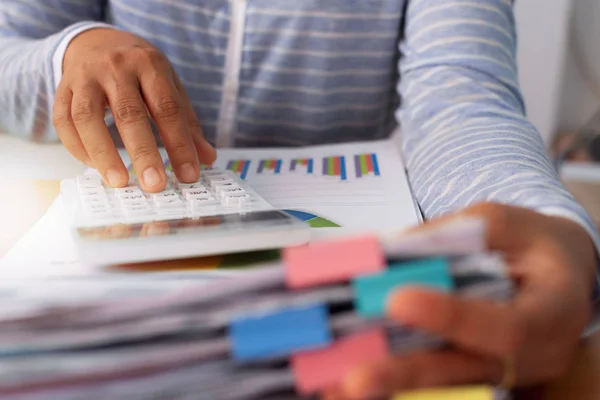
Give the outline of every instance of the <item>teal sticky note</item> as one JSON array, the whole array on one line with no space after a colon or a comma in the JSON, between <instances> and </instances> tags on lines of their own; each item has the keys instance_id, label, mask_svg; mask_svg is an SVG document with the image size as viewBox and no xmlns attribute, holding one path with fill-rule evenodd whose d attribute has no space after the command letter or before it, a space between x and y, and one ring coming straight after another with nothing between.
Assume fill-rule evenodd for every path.
<instances>
[{"instance_id":1,"label":"teal sticky note","mask_svg":"<svg viewBox=\"0 0 600 400\"><path fill-rule=\"evenodd\" d=\"M384 316L386 309L386 303L388 296L396 290L404 286L418 286L436 289L446 292L454 290L454 283L449 271L448 261L442 258L426 259L405 262L391 263L385 272L357 277L352 281L357 312L364 317L375 317Z\"/></svg>"}]
</instances>

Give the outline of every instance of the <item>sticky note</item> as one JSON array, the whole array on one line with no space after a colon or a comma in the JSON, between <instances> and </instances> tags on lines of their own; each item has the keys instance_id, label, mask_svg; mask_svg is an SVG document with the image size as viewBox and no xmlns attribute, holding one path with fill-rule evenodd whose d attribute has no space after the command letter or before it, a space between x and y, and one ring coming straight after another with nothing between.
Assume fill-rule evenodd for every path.
<instances>
[{"instance_id":1,"label":"sticky note","mask_svg":"<svg viewBox=\"0 0 600 400\"><path fill-rule=\"evenodd\" d=\"M385 268L386 261L378 239L374 234L355 238L317 243L305 246L294 247L284 250L282 254L286 271L286 280L289 288L301 288L350 281L354 276L378 272Z\"/></svg>"},{"instance_id":2,"label":"sticky note","mask_svg":"<svg viewBox=\"0 0 600 400\"><path fill-rule=\"evenodd\" d=\"M392 400L494 400L495 398L493 388L486 386L475 386L471 387L464 387L442 388L417 390L395 395Z\"/></svg>"},{"instance_id":3,"label":"sticky note","mask_svg":"<svg viewBox=\"0 0 600 400\"><path fill-rule=\"evenodd\" d=\"M328 311L325 305L313 305L309 306L284 308L268 314L255 315L239 318L231 322L229 326L229 331L234 359L238 361L247 361L258 360L287 355L302 350L324 348L331 342L331 335L328 322Z\"/></svg>"},{"instance_id":4,"label":"sticky note","mask_svg":"<svg viewBox=\"0 0 600 400\"><path fill-rule=\"evenodd\" d=\"M357 277L352 281L357 311L364 317L375 317L384 315L386 310L386 302L389 295L400 287L418 285L445 291L451 291L455 286L449 273L448 262L441 258L426 259L409 262L391 264L388 270L381 273Z\"/></svg>"},{"instance_id":5,"label":"sticky note","mask_svg":"<svg viewBox=\"0 0 600 400\"><path fill-rule=\"evenodd\" d=\"M339 340L326 349L298 353L291 356L291 365L295 378L297 392L303 395L313 394L329 386L337 383L352 369L362 364L379 360L386 357L389 353L387 339L383 331L379 329L374 329L349 336Z\"/></svg>"}]
</instances>

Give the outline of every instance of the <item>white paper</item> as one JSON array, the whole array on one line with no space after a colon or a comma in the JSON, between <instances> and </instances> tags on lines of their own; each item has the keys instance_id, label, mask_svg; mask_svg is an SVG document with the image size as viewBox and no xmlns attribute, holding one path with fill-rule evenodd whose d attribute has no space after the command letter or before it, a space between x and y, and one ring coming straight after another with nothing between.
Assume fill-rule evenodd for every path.
<instances>
[{"instance_id":1,"label":"white paper","mask_svg":"<svg viewBox=\"0 0 600 400\"><path fill-rule=\"evenodd\" d=\"M316 228L312 230L314 240L357 232L370 231L380 233L400 230L421 223L421 216L417 210L397 147L391 140L299 148L271 149L220 149L216 166L226 169L230 161L240 159L251 161L245 181L275 207L306 212L334 223L342 227ZM68 226L72 214L60 195L47 212L8 253L0 264L0 277L29 278L45 276L99 276L107 271L94 269L78 262L77 253ZM346 179L323 175L323 159L330 156L345 156ZM365 176L357 177L354 159L357 154L375 154L379 177L372 172ZM259 161L271 158L281 159L281 173L258 173ZM313 162L313 174L290 171L292 159L311 158ZM129 164L127 153L122 152L124 163ZM206 275L205 271L199 272L195 275Z\"/></svg>"}]
</instances>

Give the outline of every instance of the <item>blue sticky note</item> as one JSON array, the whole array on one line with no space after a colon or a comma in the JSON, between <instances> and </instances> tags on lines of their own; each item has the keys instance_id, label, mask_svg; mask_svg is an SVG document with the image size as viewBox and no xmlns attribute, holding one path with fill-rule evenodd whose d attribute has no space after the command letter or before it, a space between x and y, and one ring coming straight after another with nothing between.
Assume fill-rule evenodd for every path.
<instances>
[{"instance_id":1,"label":"blue sticky note","mask_svg":"<svg viewBox=\"0 0 600 400\"><path fill-rule=\"evenodd\" d=\"M263 314L239 318L231 322L229 331L234 359L238 361L249 361L265 359L292 354L300 351L325 347L330 344L332 340L328 322L328 310L324 304L299 307L286 308L267 314Z\"/></svg>"},{"instance_id":2,"label":"blue sticky note","mask_svg":"<svg viewBox=\"0 0 600 400\"><path fill-rule=\"evenodd\" d=\"M443 291L453 291L454 283L449 271L448 261L441 258L435 258L389 264L388 270L382 273L361 276L354 279L352 283L353 287L356 307L358 313L365 317L373 317L384 316L386 309L386 302L389 295L402 286L419 286L437 289Z\"/></svg>"}]
</instances>

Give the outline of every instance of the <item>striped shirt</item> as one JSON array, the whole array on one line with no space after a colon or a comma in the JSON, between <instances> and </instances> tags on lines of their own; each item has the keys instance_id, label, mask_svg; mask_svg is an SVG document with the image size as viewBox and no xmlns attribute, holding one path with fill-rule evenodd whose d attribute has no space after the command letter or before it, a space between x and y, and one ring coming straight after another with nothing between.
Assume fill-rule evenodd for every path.
<instances>
[{"instance_id":1,"label":"striped shirt","mask_svg":"<svg viewBox=\"0 0 600 400\"><path fill-rule=\"evenodd\" d=\"M42 141L58 140L51 123L51 109L60 74L60 62L68 41L77 33L102 23L145 37L165 53L180 76L201 121L208 140L220 146L285 146L386 138L399 124L402 130L402 147L414 193L427 219L483 201L494 201L527 207L547 214L564 216L581 224L599 244L591 219L560 183L537 131L527 120L517 80L515 24L511 0L72 0L3 0L0 6L0 130Z\"/></svg>"}]
</instances>

